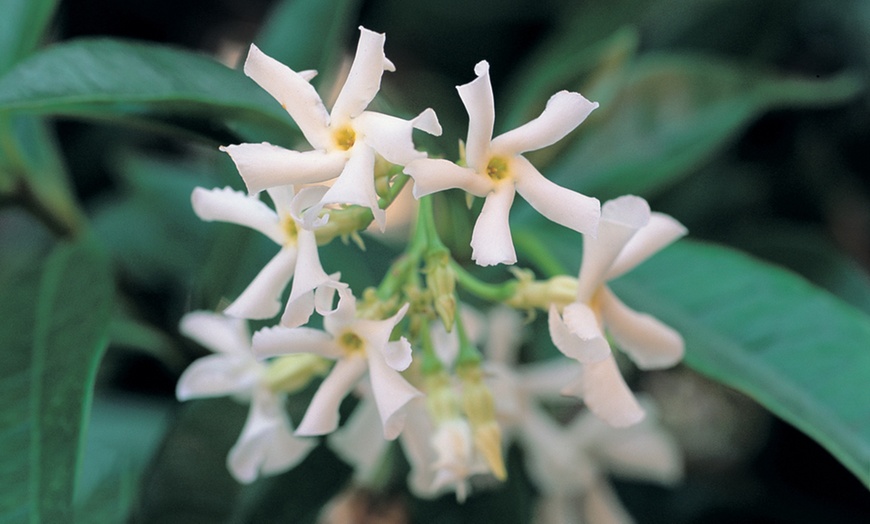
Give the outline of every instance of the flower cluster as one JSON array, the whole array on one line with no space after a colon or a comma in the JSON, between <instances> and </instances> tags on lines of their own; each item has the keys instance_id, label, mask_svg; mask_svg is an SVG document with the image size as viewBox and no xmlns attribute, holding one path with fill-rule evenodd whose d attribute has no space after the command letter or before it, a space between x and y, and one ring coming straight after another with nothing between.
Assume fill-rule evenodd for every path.
<instances>
[{"instance_id":1,"label":"flower cluster","mask_svg":"<svg viewBox=\"0 0 870 524\"><path fill-rule=\"evenodd\" d=\"M442 130L432 108L408 120L368 110L385 72L395 69L384 53L385 36L363 28L349 74L329 111L310 82L315 72L295 72L251 46L243 71L285 107L311 148L300 152L265 143L222 146L235 164L249 192L198 188L192 194L193 209L202 220L231 222L254 229L278 244L277 253L222 313L193 312L182 320L182 332L218 353L195 361L178 382L178 399L228 394L251 402L250 417L228 459L229 470L243 483L291 468L318 442L312 436L329 435L328 444L354 468L363 483L379 465L390 440L398 439L412 467L408 485L419 496L434 496L450 490L461 500L476 486L507 478L503 447L513 441L526 447L529 473L543 494L542 511L560 511L567 497L597 497L606 489L601 473L614 463L631 468L632 456L619 457L614 442L652 443L662 461L634 468L665 480L675 478L680 459L667 438L650 420L640 424L645 412L623 379L610 340L644 370L675 365L683 357L683 339L670 327L623 304L606 285L686 233L675 219L652 211L642 197L626 196L604 203L549 181L523 154L552 145L567 136L599 106L575 92L561 91L552 96L538 118L493 138L495 108L487 61L476 64L474 80L457 88L469 117L468 134L456 163L417 151L411 138L414 128L438 137ZM538 281L522 270L501 285L479 281L450 251L441 238L433 198L451 198L446 189L464 190L470 207L475 196L484 199L471 235L471 260L482 266L517 263L508 215L517 192L543 217L577 232L584 245L578 278L562 275ZM409 182L419 203L415 228L406 248L377 286L358 291L324 268L317 248L339 236L354 237L373 222L384 231L387 209ZM564 356L547 362L518 366L516 352L521 341L522 321L516 310L546 310L552 342ZM321 381L295 431L283 406L283 398ZM485 322L460 300L460 289L485 301L500 303ZM569 406L574 417L560 422L542 407L549 402ZM270 320L281 313L278 323L247 336L244 319ZM361 399L349 419L340 425L339 407L349 394ZM613 438L599 419L615 427L634 426L632 432ZM604 464L589 447L609 441ZM316 312L323 329L307 325ZM272 206L260 198L264 190ZM575 397L590 409L585 413Z\"/></svg>"}]
</instances>

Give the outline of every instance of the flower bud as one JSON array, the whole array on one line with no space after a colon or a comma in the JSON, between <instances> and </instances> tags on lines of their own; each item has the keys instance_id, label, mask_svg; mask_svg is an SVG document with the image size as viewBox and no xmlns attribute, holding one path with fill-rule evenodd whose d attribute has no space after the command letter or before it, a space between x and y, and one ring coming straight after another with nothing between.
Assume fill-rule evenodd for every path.
<instances>
[{"instance_id":1,"label":"flower bud","mask_svg":"<svg viewBox=\"0 0 870 524\"><path fill-rule=\"evenodd\" d=\"M455 273L449 265L449 253L445 251L437 251L427 256L426 269L426 287L431 291L434 309L449 333L452 329L455 321L456 309L455 280Z\"/></svg>"},{"instance_id":2,"label":"flower bud","mask_svg":"<svg viewBox=\"0 0 870 524\"><path fill-rule=\"evenodd\" d=\"M302 353L283 356L270 362L265 372L265 381L269 389L275 392L282 392L293 393L305 388L314 377L326 374L330 367L330 361L314 354Z\"/></svg>"},{"instance_id":3,"label":"flower bud","mask_svg":"<svg viewBox=\"0 0 870 524\"><path fill-rule=\"evenodd\" d=\"M462 397L462 407L468 419L472 429L476 448L482 454L494 476L500 480L505 480L507 475L501 448L501 434L500 427L496 419L494 400L491 392L483 381L483 372L478 364L467 364L459 367L457 372L463 384Z\"/></svg>"}]
</instances>

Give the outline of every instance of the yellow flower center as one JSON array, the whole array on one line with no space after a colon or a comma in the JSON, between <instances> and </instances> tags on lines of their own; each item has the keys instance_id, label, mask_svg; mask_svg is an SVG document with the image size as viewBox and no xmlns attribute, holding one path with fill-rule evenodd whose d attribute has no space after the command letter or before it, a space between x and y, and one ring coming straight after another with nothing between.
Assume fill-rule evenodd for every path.
<instances>
[{"instance_id":1,"label":"yellow flower center","mask_svg":"<svg viewBox=\"0 0 870 524\"><path fill-rule=\"evenodd\" d=\"M298 226L296 222L290 215L283 217L281 222L281 226L285 234L286 238L285 245L296 245L298 236Z\"/></svg>"},{"instance_id":2,"label":"yellow flower center","mask_svg":"<svg viewBox=\"0 0 870 524\"><path fill-rule=\"evenodd\" d=\"M340 346L348 356L356 354L363 354L365 351L365 341L356 334L350 331L346 331L337 339Z\"/></svg>"},{"instance_id":3,"label":"yellow flower center","mask_svg":"<svg viewBox=\"0 0 870 524\"><path fill-rule=\"evenodd\" d=\"M489 161L486 168L486 173L492 180L497 182L505 179L510 176L508 160L502 157L494 156Z\"/></svg>"},{"instance_id":4,"label":"yellow flower center","mask_svg":"<svg viewBox=\"0 0 870 524\"><path fill-rule=\"evenodd\" d=\"M344 151L346 151L353 147L356 139L356 134L352 127L347 125L340 128L333 133L333 138L338 148Z\"/></svg>"}]
</instances>

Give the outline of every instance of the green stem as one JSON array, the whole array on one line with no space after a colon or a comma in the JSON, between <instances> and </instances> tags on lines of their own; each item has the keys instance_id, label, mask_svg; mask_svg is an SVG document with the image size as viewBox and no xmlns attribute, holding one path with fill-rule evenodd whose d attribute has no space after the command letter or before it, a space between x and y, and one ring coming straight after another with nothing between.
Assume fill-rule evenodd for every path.
<instances>
[{"instance_id":1,"label":"green stem","mask_svg":"<svg viewBox=\"0 0 870 524\"><path fill-rule=\"evenodd\" d=\"M456 362L457 367L470 364L477 365L483 360L483 356L477 348L469 339L462 320L461 312L457 311L455 323L459 340L459 351Z\"/></svg>"},{"instance_id":2,"label":"green stem","mask_svg":"<svg viewBox=\"0 0 870 524\"><path fill-rule=\"evenodd\" d=\"M551 251L542 241L540 236L535 235L528 231L520 230L513 233L513 238L516 248L538 268L545 276L550 277L567 274L568 272L562 263L557 260L551 253Z\"/></svg>"},{"instance_id":3,"label":"green stem","mask_svg":"<svg viewBox=\"0 0 870 524\"><path fill-rule=\"evenodd\" d=\"M502 302L513 296L516 292L517 284L515 280L508 281L502 284L492 284L484 282L478 279L453 260L451 260L450 264L455 273L458 284L464 289L476 296L482 299L493 302Z\"/></svg>"}]
</instances>

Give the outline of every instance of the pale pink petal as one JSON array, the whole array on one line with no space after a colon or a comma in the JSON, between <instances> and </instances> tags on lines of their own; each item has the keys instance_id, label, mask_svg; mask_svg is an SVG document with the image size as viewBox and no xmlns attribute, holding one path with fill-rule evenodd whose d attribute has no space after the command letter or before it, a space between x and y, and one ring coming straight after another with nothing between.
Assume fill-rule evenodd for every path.
<instances>
[{"instance_id":1,"label":"pale pink petal","mask_svg":"<svg viewBox=\"0 0 870 524\"><path fill-rule=\"evenodd\" d=\"M619 254L635 233L649 222L649 207L645 200L639 197L628 195L607 202L603 205L597 238L586 236L583 240L583 259L578 280L577 301L588 302L605 281L607 273Z\"/></svg>"},{"instance_id":2,"label":"pale pink petal","mask_svg":"<svg viewBox=\"0 0 870 524\"><path fill-rule=\"evenodd\" d=\"M255 333L253 337L252 349L255 356L260 359L293 353L314 353L330 359L336 359L342 356L343 352L337 345L329 334L317 329L304 327L290 328L277 326L264 328Z\"/></svg>"},{"instance_id":3,"label":"pale pink petal","mask_svg":"<svg viewBox=\"0 0 870 524\"><path fill-rule=\"evenodd\" d=\"M285 235L280 226L278 215L264 203L255 196L250 196L227 187L222 189L217 188L209 190L197 186L192 192L191 200L194 211L200 219L207 221L218 221L232 223L248 227L260 232L281 246L285 241Z\"/></svg>"},{"instance_id":4,"label":"pale pink petal","mask_svg":"<svg viewBox=\"0 0 870 524\"><path fill-rule=\"evenodd\" d=\"M486 197L481 213L478 218L473 229L471 242L472 252L472 258L479 266L487 266L499 264L516 264L516 255L512 241L509 220L509 213L516 191L511 183L501 183L496 186L495 190Z\"/></svg>"},{"instance_id":5,"label":"pale pink petal","mask_svg":"<svg viewBox=\"0 0 870 524\"><path fill-rule=\"evenodd\" d=\"M683 462L679 447L674 438L662 429L646 422L649 417L642 422L629 428L608 433L607 437L596 443L596 452L601 462L601 466L621 478L632 479L643 481L653 481L663 484L673 484L683 476Z\"/></svg>"},{"instance_id":6,"label":"pale pink petal","mask_svg":"<svg viewBox=\"0 0 870 524\"><path fill-rule=\"evenodd\" d=\"M389 365L381 353L373 351L367 351L369 366L369 374L373 393L382 421L384 438L391 440L395 439L402 431L405 421L405 409L410 401L417 397L422 397L422 393L407 382L398 371Z\"/></svg>"},{"instance_id":7,"label":"pale pink petal","mask_svg":"<svg viewBox=\"0 0 870 524\"><path fill-rule=\"evenodd\" d=\"M489 152L494 123L494 99L489 74L489 63L481 60L474 68L477 78L469 83L456 87L469 116L469 126L466 144L466 164L479 173L484 173L489 157Z\"/></svg>"},{"instance_id":8,"label":"pale pink petal","mask_svg":"<svg viewBox=\"0 0 870 524\"><path fill-rule=\"evenodd\" d=\"M516 191L540 213L548 219L578 232L593 236L597 233L600 215L600 204L598 199L586 196L558 185L545 178L536 168L523 157L519 156L513 159L512 164L515 174Z\"/></svg>"},{"instance_id":9,"label":"pale pink petal","mask_svg":"<svg viewBox=\"0 0 870 524\"><path fill-rule=\"evenodd\" d=\"M489 177L477 173L471 168L459 166L449 161L442 159L421 159L408 163L403 171L414 179L413 195L418 199L429 194L453 188L459 188L478 197L486 196L495 186Z\"/></svg>"},{"instance_id":10,"label":"pale pink petal","mask_svg":"<svg viewBox=\"0 0 870 524\"><path fill-rule=\"evenodd\" d=\"M348 204L357 205L371 209L376 221L382 232L385 226L385 212L378 206L378 197L375 190L374 173L374 165L375 159L373 150L364 144L357 144L352 150L351 155L339 177L321 200L323 204Z\"/></svg>"},{"instance_id":11,"label":"pale pink petal","mask_svg":"<svg viewBox=\"0 0 870 524\"><path fill-rule=\"evenodd\" d=\"M346 81L339 94L331 112L331 118L333 125L340 125L347 120L354 118L361 114L379 91L381 79L384 69L390 69L392 64L386 60L384 51L385 35L368 30L360 26L360 37L354 59Z\"/></svg>"},{"instance_id":12,"label":"pale pink petal","mask_svg":"<svg viewBox=\"0 0 870 524\"><path fill-rule=\"evenodd\" d=\"M562 319L567 330L577 339L572 346L573 354L568 355L582 363L588 363L600 361L610 356L611 352L609 344L601 330L595 314L587 304L574 302L563 309Z\"/></svg>"},{"instance_id":13,"label":"pale pink petal","mask_svg":"<svg viewBox=\"0 0 870 524\"><path fill-rule=\"evenodd\" d=\"M300 439L293 435L292 428L283 406L282 397L274 395L267 391L260 390L255 396L240 438L230 451L227 460L228 468L235 478L242 483L251 483L259 477L271 475L291 469L301 462L317 444L314 439Z\"/></svg>"},{"instance_id":14,"label":"pale pink petal","mask_svg":"<svg viewBox=\"0 0 870 524\"><path fill-rule=\"evenodd\" d=\"M668 245L685 235L688 231L682 224L670 216L660 213L652 213L648 224L639 230L625 246L612 265L606 276L607 280L613 279L629 271Z\"/></svg>"},{"instance_id":15,"label":"pale pink petal","mask_svg":"<svg viewBox=\"0 0 870 524\"><path fill-rule=\"evenodd\" d=\"M294 270L297 263L297 250L293 247L285 247L280 250L258 274L240 295L222 312L232 317L251 319L266 319L274 317L280 311L281 305L280 298L293 275Z\"/></svg>"},{"instance_id":16,"label":"pale pink petal","mask_svg":"<svg viewBox=\"0 0 870 524\"><path fill-rule=\"evenodd\" d=\"M363 398L356 407L346 423L336 431L329 435L328 442L329 447L345 462L354 468L354 478L363 483L373 482L384 459L390 443L383 438L383 430L376 404L372 399Z\"/></svg>"},{"instance_id":17,"label":"pale pink petal","mask_svg":"<svg viewBox=\"0 0 870 524\"><path fill-rule=\"evenodd\" d=\"M459 339L457 330L455 329L448 333L441 320L437 320L430 325L429 335L435 354L440 362L448 369L452 367L459 353Z\"/></svg>"},{"instance_id":18,"label":"pale pink petal","mask_svg":"<svg viewBox=\"0 0 870 524\"><path fill-rule=\"evenodd\" d=\"M612 356L601 361L583 365L583 390L582 399L594 414L612 426L617 427L626 427L637 423L643 419L645 413L626 384L614 359Z\"/></svg>"},{"instance_id":19,"label":"pale pink petal","mask_svg":"<svg viewBox=\"0 0 870 524\"><path fill-rule=\"evenodd\" d=\"M250 333L244 320L228 317L222 314L206 311L197 311L185 314L180 323L179 330L182 334L214 352L229 354L240 354L247 355L250 351Z\"/></svg>"},{"instance_id":20,"label":"pale pink petal","mask_svg":"<svg viewBox=\"0 0 870 524\"><path fill-rule=\"evenodd\" d=\"M519 376L518 381L523 390L532 396L550 400L557 400L561 398L563 387L576 379L582 371L582 366L575 359L561 358L554 358L549 360L537 362L523 366Z\"/></svg>"},{"instance_id":21,"label":"pale pink petal","mask_svg":"<svg viewBox=\"0 0 870 524\"><path fill-rule=\"evenodd\" d=\"M254 194L267 188L276 186L309 184L321 182L332 179L340 174L346 162L345 155L327 153L319 150L303 152L289 150L263 142L259 144L250 143L221 147L220 149L230 155L245 183L249 193Z\"/></svg>"},{"instance_id":22,"label":"pale pink petal","mask_svg":"<svg viewBox=\"0 0 870 524\"><path fill-rule=\"evenodd\" d=\"M551 305L548 320L549 329L552 341L559 351L568 357L584 363L599 361L611 354L606 340L595 327L596 323L594 313L589 312L591 319L580 310L569 317L575 328L586 335L585 339L572 332L566 321L558 312L555 306ZM582 325L583 321L593 323L592 327L586 331ZM598 336L594 336L594 331L598 331Z\"/></svg>"},{"instance_id":23,"label":"pale pink petal","mask_svg":"<svg viewBox=\"0 0 870 524\"><path fill-rule=\"evenodd\" d=\"M591 102L577 92L560 91L552 96L548 101L544 110L539 117L511 131L505 133L493 139L491 149L494 154L514 155L543 148L553 144L563 138L585 120L590 113L599 106L597 102Z\"/></svg>"},{"instance_id":24,"label":"pale pink petal","mask_svg":"<svg viewBox=\"0 0 870 524\"><path fill-rule=\"evenodd\" d=\"M314 396L305 414L296 431L298 436L310 436L327 434L333 431L338 427L339 419L339 408L342 401L365 372L367 367L366 359L358 357L340 359L320 386Z\"/></svg>"},{"instance_id":25,"label":"pale pink petal","mask_svg":"<svg viewBox=\"0 0 870 524\"><path fill-rule=\"evenodd\" d=\"M602 478L597 481L586 491L584 501L584 508L585 516L587 521L596 523L629 524L635 522L619 500L617 495L608 483L606 479Z\"/></svg>"},{"instance_id":26,"label":"pale pink petal","mask_svg":"<svg viewBox=\"0 0 870 524\"><path fill-rule=\"evenodd\" d=\"M176 385L176 397L182 401L194 398L204 398L247 394L255 387L264 370L262 365L257 362L251 354L216 354L199 358L189 365L182 374Z\"/></svg>"},{"instance_id":27,"label":"pale pink petal","mask_svg":"<svg viewBox=\"0 0 870 524\"><path fill-rule=\"evenodd\" d=\"M436 136L441 135L441 128L433 109L427 109L411 120L407 120L375 112L365 111L354 120L354 128L361 135L360 139L391 163L399 165L404 165L416 159L425 158L427 154L416 150L412 139L412 129L425 130Z\"/></svg>"},{"instance_id":28,"label":"pale pink petal","mask_svg":"<svg viewBox=\"0 0 870 524\"><path fill-rule=\"evenodd\" d=\"M244 66L244 72L281 104L294 120L310 144L317 149L328 149L330 141L328 134L329 116L320 97L307 79L303 76L265 54L252 44Z\"/></svg>"},{"instance_id":29,"label":"pale pink petal","mask_svg":"<svg viewBox=\"0 0 870 524\"><path fill-rule=\"evenodd\" d=\"M649 315L632 310L617 298L606 286L601 296L604 324L621 349L628 354L641 369L658 369L671 367L682 359L684 352L684 340L678 332Z\"/></svg>"},{"instance_id":30,"label":"pale pink petal","mask_svg":"<svg viewBox=\"0 0 870 524\"><path fill-rule=\"evenodd\" d=\"M385 362L392 368L398 371L404 371L409 367L412 361L412 348L406 337L401 337L400 340L388 342L382 352Z\"/></svg>"}]
</instances>

